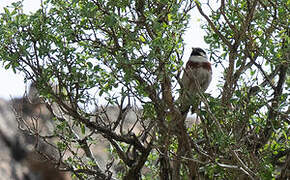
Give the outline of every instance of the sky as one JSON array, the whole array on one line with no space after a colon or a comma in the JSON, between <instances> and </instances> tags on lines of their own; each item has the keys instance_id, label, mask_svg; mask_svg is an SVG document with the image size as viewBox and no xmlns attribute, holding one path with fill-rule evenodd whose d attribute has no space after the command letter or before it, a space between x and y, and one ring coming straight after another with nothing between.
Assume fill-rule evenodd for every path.
<instances>
[{"instance_id":1,"label":"sky","mask_svg":"<svg viewBox=\"0 0 290 180\"><path fill-rule=\"evenodd\" d=\"M27 88L24 83L24 78L20 73L16 74L11 70L6 70L0 63L0 81L2 85L0 88L0 98L3 98L7 100L11 99L13 97L18 97L23 96ZM196 11L192 11L192 18L190 22L189 27L184 36L185 44L186 44L185 48L184 61L187 61L191 52L191 47L200 47L204 49L208 48L208 45L204 42L203 37L205 33L200 26L202 22L201 20L202 18ZM24 8L24 13L35 12L39 7L40 9L40 4L41 0L24 0L23 4ZM5 7L13 2L17 2L17 0L0 0L0 13L4 12L3 11L3 7ZM213 91L211 87L215 85L217 82L212 82L207 92Z\"/></svg>"}]
</instances>

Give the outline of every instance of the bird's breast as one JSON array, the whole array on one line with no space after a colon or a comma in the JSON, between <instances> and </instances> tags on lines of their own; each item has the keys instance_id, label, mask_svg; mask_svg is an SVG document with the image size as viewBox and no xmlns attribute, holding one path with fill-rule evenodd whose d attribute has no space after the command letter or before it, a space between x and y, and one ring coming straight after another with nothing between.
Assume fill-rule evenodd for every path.
<instances>
[{"instance_id":1,"label":"bird's breast","mask_svg":"<svg viewBox=\"0 0 290 180\"><path fill-rule=\"evenodd\" d=\"M188 61L186 65L186 69L192 69L192 70L196 69L201 68L205 69L209 71L212 71L211 66L212 65L208 62L200 62Z\"/></svg>"}]
</instances>

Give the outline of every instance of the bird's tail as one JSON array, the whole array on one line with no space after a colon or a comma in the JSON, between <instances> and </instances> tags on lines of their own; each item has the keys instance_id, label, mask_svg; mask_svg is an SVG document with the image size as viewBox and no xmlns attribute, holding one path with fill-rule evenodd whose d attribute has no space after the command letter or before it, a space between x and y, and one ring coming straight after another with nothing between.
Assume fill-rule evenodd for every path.
<instances>
[{"instance_id":1,"label":"bird's tail","mask_svg":"<svg viewBox=\"0 0 290 180\"><path fill-rule=\"evenodd\" d=\"M178 102L180 111L182 115L184 115L188 114L188 113L190 109L191 106L191 112L194 113L196 112L200 103L199 97L198 96L194 94L195 95L191 94L191 95L185 93L181 93L181 96L179 98L177 102Z\"/></svg>"}]
</instances>

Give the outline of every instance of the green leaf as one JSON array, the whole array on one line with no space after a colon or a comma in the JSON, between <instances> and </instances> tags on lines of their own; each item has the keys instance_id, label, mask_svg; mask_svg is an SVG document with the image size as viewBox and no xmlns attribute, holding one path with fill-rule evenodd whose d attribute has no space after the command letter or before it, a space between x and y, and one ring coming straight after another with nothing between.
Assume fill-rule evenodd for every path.
<instances>
[{"instance_id":1,"label":"green leaf","mask_svg":"<svg viewBox=\"0 0 290 180\"><path fill-rule=\"evenodd\" d=\"M5 64L5 69L9 69L11 65L11 63L10 63L6 65Z\"/></svg>"},{"instance_id":2,"label":"green leaf","mask_svg":"<svg viewBox=\"0 0 290 180\"><path fill-rule=\"evenodd\" d=\"M8 8L5 7L3 8L6 14L9 15L10 15L10 10L9 12Z\"/></svg>"},{"instance_id":3,"label":"green leaf","mask_svg":"<svg viewBox=\"0 0 290 180\"><path fill-rule=\"evenodd\" d=\"M87 62L88 67L91 69L92 69L93 65L91 62Z\"/></svg>"},{"instance_id":4,"label":"green leaf","mask_svg":"<svg viewBox=\"0 0 290 180\"><path fill-rule=\"evenodd\" d=\"M252 70L251 68L250 75L253 76L256 72L256 70Z\"/></svg>"},{"instance_id":5,"label":"green leaf","mask_svg":"<svg viewBox=\"0 0 290 180\"><path fill-rule=\"evenodd\" d=\"M169 22L170 22L174 19L172 19L172 14L168 14L167 17Z\"/></svg>"},{"instance_id":6,"label":"green leaf","mask_svg":"<svg viewBox=\"0 0 290 180\"><path fill-rule=\"evenodd\" d=\"M82 122L80 125L81 126L81 130L82 134L85 134L86 129L85 131L85 126Z\"/></svg>"},{"instance_id":7,"label":"green leaf","mask_svg":"<svg viewBox=\"0 0 290 180\"><path fill-rule=\"evenodd\" d=\"M143 42L145 42L146 41L144 37L141 35L140 34L139 39Z\"/></svg>"}]
</instances>

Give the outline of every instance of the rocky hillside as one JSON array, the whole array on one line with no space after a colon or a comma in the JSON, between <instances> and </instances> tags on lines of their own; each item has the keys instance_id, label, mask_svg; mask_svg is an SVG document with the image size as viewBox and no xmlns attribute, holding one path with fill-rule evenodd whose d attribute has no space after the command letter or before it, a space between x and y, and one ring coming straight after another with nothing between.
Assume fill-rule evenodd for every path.
<instances>
[{"instance_id":1,"label":"rocky hillside","mask_svg":"<svg viewBox=\"0 0 290 180\"><path fill-rule=\"evenodd\" d=\"M60 171L51 163L41 156L36 149L40 147L39 142L36 137L30 136L28 132L23 131L20 129L25 129L24 127L28 125L34 125L32 124L23 124L24 118L26 122L32 122L34 117L38 116L38 122L41 121L41 125L44 130L48 126L42 122L48 121L50 116L42 104L34 98L34 102L30 103L27 98L16 98L9 101L0 98L0 170L1 179L18 180L71 180L69 173Z\"/></svg>"}]
</instances>

